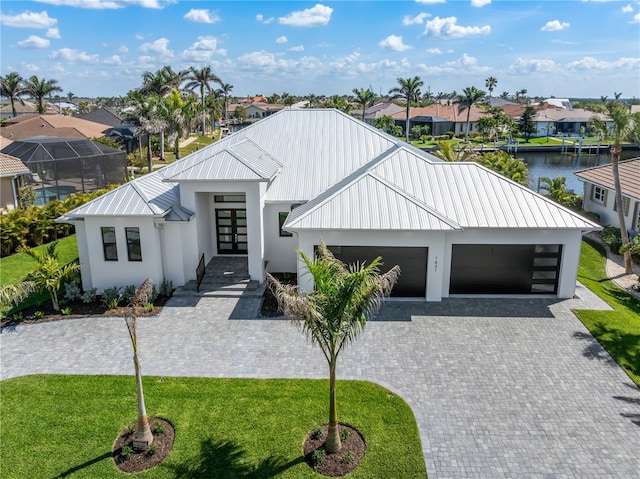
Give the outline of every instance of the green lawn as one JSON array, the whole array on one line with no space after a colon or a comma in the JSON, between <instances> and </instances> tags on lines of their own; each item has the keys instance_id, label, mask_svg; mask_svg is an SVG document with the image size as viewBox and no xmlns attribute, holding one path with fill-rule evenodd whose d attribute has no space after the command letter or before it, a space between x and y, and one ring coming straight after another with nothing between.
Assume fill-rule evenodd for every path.
<instances>
[{"instance_id":1,"label":"green lawn","mask_svg":"<svg viewBox=\"0 0 640 479\"><path fill-rule=\"evenodd\" d=\"M7 257L0 258L0 286L17 283L24 279L26 275L35 268L36 261L24 253L18 253ZM61 262L66 264L78 258L78 253L76 239L77 236L73 235L60 240L56 249ZM46 245L33 248L42 251L48 246Z\"/></svg>"},{"instance_id":2,"label":"green lawn","mask_svg":"<svg viewBox=\"0 0 640 479\"><path fill-rule=\"evenodd\" d=\"M147 413L167 418L177 430L173 449L162 465L135 476L142 478L319 478L302 460L302 444L308 432L325 421L328 414L328 380L282 380L171 378L144 377ZM3 478L114 478L127 476L115 468L111 455L111 449L118 433L136 419L135 380L134 376L56 376L36 375L0 381L0 391L2 396L0 450ZM378 385L362 381L339 381L338 390L340 420L358 428L367 443L366 456L349 478L424 478L426 473L417 426L412 412L404 401Z\"/></svg>"},{"instance_id":3,"label":"green lawn","mask_svg":"<svg viewBox=\"0 0 640 479\"><path fill-rule=\"evenodd\" d=\"M615 311L600 311L582 310L574 312L577 316L636 384L640 387L640 301L623 291L608 279L605 270L605 263L606 257L602 246L585 240L582 245L582 250L578 280L610 305Z\"/></svg>"}]
</instances>

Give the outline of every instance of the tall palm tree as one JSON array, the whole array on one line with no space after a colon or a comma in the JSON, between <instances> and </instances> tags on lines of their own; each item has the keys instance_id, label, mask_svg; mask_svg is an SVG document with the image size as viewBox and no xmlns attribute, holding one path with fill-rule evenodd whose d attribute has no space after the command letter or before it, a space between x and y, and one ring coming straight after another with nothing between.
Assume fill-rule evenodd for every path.
<instances>
[{"instance_id":1,"label":"tall palm tree","mask_svg":"<svg viewBox=\"0 0 640 479\"><path fill-rule=\"evenodd\" d=\"M622 149L621 142L631 135L637 132L636 128L640 125L640 113L631 114L629 110L621 103L617 101L611 101L607 104L608 114L612 121L611 134L613 136L614 142L610 149L612 164L612 169L615 191L615 204L620 228L622 244L623 247L629 243L629 238L625 223L619 169L620 156ZM624 253L625 274L633 274L630 251L627 249ZM637 137L632 139L637 141ZM614 96L619 97L617 93Z\"/></svg>"},{"instance_id":2,"label":"tall palm tree","mask_svg":"<svg viewBox=\"0 0 640 479\"><path fill-rule=\"evenodd\" d=\"M337 95L333 95L325 100L322 104L322 108L334 108L339 110L347 114L351 112L353 105L350 103L343 97Z\"/></svg>"},{"instance_id":3,"label":"tall palm tree","mask_svg":"<svg viewBox=\"0 0 640 479\"><path fill-rule=\"evenodd\" d=\"M58 84L58 80L47 80L44 78L40 79L34 75L25 81L25 93L29 95L36 100L37 112L42 115L44 111L43 99L51 94L55 92L62 92L63 90Z\"/></svg>"},{"instance_id":4,"label":"tall palm tree","mask_svg":"<svg viewBox=\"0 0 640 479\"><path fill-rule=\"evenodd\" d=\"M463 88L463 94L460 98L460 107L467 107L466 126L465 137L465 141L468 141L468 137L470 124L470 115L471 107L481 101L486 95L484 91L478 89L474 86Z\"/></svg>"},{"instance_id":5,"label":"tall palm tree","mask_svg":"<svg viewBox=\"0 0 640 479\"><path fill-rule=\"evenodd\" d=\"M132 91L129 95L131 110L127 111L124 119L133 123L136 127L138 137L145 133L146 137L147 159L149 173L153 171L152 153L151 146L151 135L157 134L163 131L166 126L165 122L159 112L158 107L162 100L157 94L144 95L138 91Z\"/></svg>"},{"instance_id":6,"label":"tall palm tree","mask_svg":"<svg viewBox=\"0 0 640 479\"><path fill-rule=\"evenodd\" d=\"M136 379L137 391L138 415L135 434L133 441L133 449L146 450L153 442L153 436L148 419L144 399L141 368L138 354L136 325L138 316L144 309L150 300L153 289L153 283L150 279L146 279L136 291L131 304L125 314L125 321L130 337L134 354L133 357Z\"/></svg>"},{"instance_id":7,"label":"tall palm tree","mask_svg":"<svg viewBox=\"0 0 640 479\"><path fill-rule=\"evenodd\" d=\"M371 89L367 89L361 88L359 89L355 88L352 90L356 98L356 102L362 106L362 121L366 120L365 119L365 112L368 106L372 106L375 101L376 97L375 93Z\"/></svg>"},{"instance_id":8,"label":"tall palm tree","mask_svg":"<svg viewBox=\"0 0 640 479\"><path fill-rule=\"evenodd\" d=\"M233 89L233 85L232 85L228 83L221 83L220 85L220 89L222 92L224 99L224 110L223 115L226 121L227 114L228 102L228 98Z\"/></svg>"},{"instance_id":9,"label":"tall palm tree","mask_svg":"<svg viewBox=\"0 0 640 479\"><path fill-rule=\"evenodd\" d=\"M205 105L205 93L211 93L212 89L210 82L215 82L222 85L220 78L212 72L210 66L204 66L199 69L191 67L185 78L187 82L184 87L191 90L199 89L201 103ZM206 135L206 116L203 116L202 121L202 131L203 135Z\"/></svg>"},{"instance_id":10,"label":"tall palm tree","mask_svg":"<svg viewBox=\"0 0 640 479\"><path fill-rule=\"evenodd\" d=\"M338 356L346 344L353 342L380 306L381 298L389 295L398 278L401 269L396 265L386 273L380 275L381 257L377 258L367 265L360 263L347 266L335 258L323 242L314 258L310 258L298 251L314 281L314 291L301 294L296 286L282 284L271 275L267 275L269 283L278 301L279 306L290 321L294 322L311 341L320 347L328 363L330 376L329 421L329 428L325 446L328 453L333 453L341 448L336 399L336 368Z\"/></svg>"},{"instance_id":11,"label":"tall palm tree","mask_svg":"<svg viewBox=\"0 0 640 479\"><path fill-rule=\"evenodd\" d=\"M412 78L397 78L398 86L389 90L389 94L393 94L391 98L403 98L406 102L406 125L405 127L406 141L409 142L410 108L412 102L417 102L420 96L420 87L424 85L424 83L417 75Z\"/></svg>"},{"instance_id":12,"label":"tall palm tree","mask_svg":"<svg viewBox=\"0 0 640 479\"><path fill-rule=\"evenodd\" d=\"M11 103L13 117L17 117L17 113L15 105L15 101L18 100L21 104L25 104L21 97L25 92L25 88L24 81L20 74L16 72L12 72L3 77L0 78L0 82L1 86L0 95L9 98Z\"/></svg>"},{"instance_id":13,"label":"tall palm tree","mask_svg":"<svg viewBox=\"0 0 640 479\"><path fill-rule=\"evenodd\" d=\"M496 78L492 76L491 76L487 78L485 82L485 86L489 92L490 99L494 89L497 85L498 82Z\"/></svg>"}]
</instances>

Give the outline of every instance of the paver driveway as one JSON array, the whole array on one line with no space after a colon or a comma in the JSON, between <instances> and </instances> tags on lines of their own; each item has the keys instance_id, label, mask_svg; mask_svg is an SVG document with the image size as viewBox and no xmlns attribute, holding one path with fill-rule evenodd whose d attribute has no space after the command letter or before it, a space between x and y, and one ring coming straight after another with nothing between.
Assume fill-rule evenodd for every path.
<instances>
[{"instance_id":1,"label":"paver driveway","mask_svg":"<svg viewBox=\"0 0 640 479\"><path fill-rule=\"evenodd\" d=\"M338 377L366 379L380 383L404 397L414 410L419 426L429 478L640 478L640 392L569 310L574 306L602 307L600 303L581 288L578 293L582 300L557 301L546 299L451 299L438 303L388 302L357 342L344 352L339 364ZM252 298L182 296L174 298L158 317L139 320L139 340L144 374L244 377L326 377L326 366L321 354L310 346L296 329L283 320L255 319L260 299ZM70 320L5 329L0 337L2 379L31 373L132 374L130 345L122 318Z\"/></svg>"}]
</instances>

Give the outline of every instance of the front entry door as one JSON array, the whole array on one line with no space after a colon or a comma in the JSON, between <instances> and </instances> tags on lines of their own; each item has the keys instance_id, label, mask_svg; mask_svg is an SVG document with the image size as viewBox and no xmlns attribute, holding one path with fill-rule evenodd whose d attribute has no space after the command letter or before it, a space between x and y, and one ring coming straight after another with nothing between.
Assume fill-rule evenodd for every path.
<instances>
[{"instance_id":1,"label":"front entry door","mask_svg":"<svg viewBox=\"0 0 640 479\"><path fill-rule=\"evenodd\" d=\"M246 254L248 250L247 247L247 225L246 210L242 209L216 209L216 225L218 254Z\"/></svg>"}]
</instances>

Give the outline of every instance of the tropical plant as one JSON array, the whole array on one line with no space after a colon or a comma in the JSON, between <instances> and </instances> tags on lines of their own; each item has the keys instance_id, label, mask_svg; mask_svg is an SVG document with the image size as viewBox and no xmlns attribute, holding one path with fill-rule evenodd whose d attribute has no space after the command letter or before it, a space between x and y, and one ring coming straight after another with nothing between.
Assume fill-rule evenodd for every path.
<instances>
[{"instance_id":1,"label":"tropical plant","mask_svg":"<svg viewBox=\"0 0 640 479\"><path fill-rule=\"evenodd\" d=\"M334 108L348 114L350 113L353 107L345 98L337 95L333 95L324 101L322 105L323 108Z\"/></svg>"},{"instance_id":2,"label":"tropical plant","mask_svg":"<svg viewBox=\"0 0 640 479\"><path fill-rule=\"evenodd\" d=\"M489 92L489 96L491 97L493 91L497 85L498 82L496 78L492 76L489 76L485 81L485 86Z\"/></svg>"},{"instance_id":3,"label":"tropical plant","mask_svg":"<svg viewBox=\"0 0 640 479\"><path fill-rule=\"evenodd\" d=\"M460 108L464 107L467 109L466 120L465 141L468 141L469 130L470 126L470 114L472 106L483 100L486 95L484 91L478 89L474 86L463 88L463 95L460 96L459 103Z\"/></svg>"},{"instance_id":4,"label":"tropical plant","mask_svg":"<svg viewBox=\"0 0 640 479\"><path fill-rule=\"evenodd\" d=\"M440 149L430 152L435 156L445 161L450 162L475 161L478 156L469 145L465 145L461 148L455 149L451 143L442 140L438 142L439 148Z\"/></svg>"},{"instance_id":5,"label":"tropical plant","mask_svg":"<svg viewBox=\"0 0 640 479\"><path fill-rule=\"evenodd\" d=\"M406 141L409 142L410 110L412 102L417 102L421 95L420 92L420 87L424 85L424 83L417 75L412 78L397 78L398 86L391 89L389 91L393 98L402 98L406 103L406 124L405 129Z\"/></svg>"},{"instance_id":6,"label":"tropical plant","mask_svg":"<svg viewBox=\"0 0 640 479\"><path fill-rule=\"evenodd\" d=\"M199 89L200 95L200 99L203 106L205 103L205 93L211 93L212 89L210 82L215 82L222 85L222 83L219 77L213 73L210 66L204 66L199 69L191 67L185 77L187 81L184 87L192 90ZM206 116L203 115L202 120L202 134L206 136Z\"/></svg>"},{"instance_id":7,"label":"tropical plant","mask_svg":"<svg viewBox=\"0 0 640 479\"><path fill-rule=\"evenodd\" d=\"M394 134L395 120L390 115L384 115L375 119L374 120L374 126L379 129L389 134Z\"/></svg>"},{"instance_id":8,"label":"tropical plant","mask_svg":"<svg viewBox=\"0 0 640 479\"><path fill-rule=\"evenodd\" d=\"M21 104L25 104L21 97L25 92L25 87L23 78L16 72L12 72L3 77L0 78L0 95L10 99L13 117L17 117L17 113L15 105L15 101L18 100Z\"/></svg>"},{"instance_id":9,"label":"tropical plant","mask_svg":"<svg viewBox=\"0 0 640 479\"><path fill-rule=\"evenodd\" d=\"M518 127L520 134L524 137L526 142L529 142L531 135L536 132L536 126L534 122L535 110L532 106L527 106L524 110L520 118L518 123Z\"/></svg>"},{"instance_id":10,"label":"tropical plant","mask_svg":"<svg viewBox=\"0 0 640 479\"><path fill-rule=\"evenodd\" d=\"M0 306L8 306L12 304L16 306L25 299L37 288L35 283L32 281L24 281L19 283L7 285L0 287Z\"/></svg>"},{"instance_id":11,"label":"tropical plant","mask_svg":"<svg viewBox=\"0 0 640 479\"><path fill-rule=\"evenodd\" d=\"M283 284L269 274L268 280L280 307L288 319L296 324L307 337L321 348L329 367L330 396L329 401L329 427L325 447L329 453L334 453L342 447L339 433L336 397L336 367L339 354L347 344L355 340L378 308L382 298L389 295L398 278L400 270L396 265L386 273L381 274L382 258L378 257L368 264L358 263L348 266L336 259L323 242L314 257L310 258L300 251L298 252L314 282L314 290L307 293L300 292L296 286Z\"/></svg>"},{"instance_id":12,"label":"tropical plant","mask_svg":"<svg viewBox=\"0 0 640 479\"><path fill-rule=\"evenodd\" d=\"M49 293L52 303L53 308L56 312L60 310L58 295L63 283L73 278L80 269L80 265L74 262L64 265L60 264L57 253L55 251L58 241L54 241L48 245L44 253L37 250L29 248L24 250L25 254L37 261L37 266L35 270L28 274L27 279L35 283L36 287L41 290L45 290Z\"/></svg>"},{"instance_id":13,"label":"tropical plant","mask_svg":"<svg viewBox=\"0 0 640 479\"><path fill-rule=\"evenodd\" d=\"M376 97L375 93L371 89L367 89L361 88L359 89L355 88L352 90L356 98L356 102L361 105L362 109L362 121L366 120L365 119L365 115L366 109L370 106L372 106L375 101Z\"/></svg>"},{"instance_id":14,"label":"tropical plant","mask_svg":"<svg viewBox=\"0 0 640 479\"><path fill-rule=\"evenodd\" d=\"M523 186L528 187L529 171L526 165L523 161L514 158L504 151L498 151L490 153L486 153L478 157L475 161L482 165Z\"/></svg>"},{"instance_id":15,"label":"tropical plant","mask_svg":"<svg viewBox=\"0 0 640 479\"><path fill-rule=\"evenodd\" d=\"M142 382L142 376L140 363L138 353L136 324L138 315L144 311L153 289L153 283L150 279L146 279L137 290L134 297L125 314L125 321L130 337L134 354L133 357L136 379L137 391L137 415L138 415L135 435L133 441L133 448L139 450L147 450L153 442L153 437L146 411Z\"/></svg>"},{"instance_id":16,"label":"tropical plant","mask_svg":"<svg viewBox=\"0 0 640 479\"><path fill-rule=\"evenodd\" d=\"M574 207L576 203L576 198L580 195L577 195L572 191L566 189L566 177L560 176L554 178L544 177L539 177L538 192L539 192L552 200L562 205L570 207Z\"/></svg>"},{"instance_id":17,"label":"tropical plant","mask_svg":"<svg viewBox=\"0 0 640 479\"><path fill-rule=\"evenodd\" d=\"M58 84L58 80L47 80L44 78L41 79L34 75L24 82L24 92L35 99L38 113L43 115L44 111L43 99L51 94L55 92L62 92L63 90Z\"/></svg>"}]
</instances>

